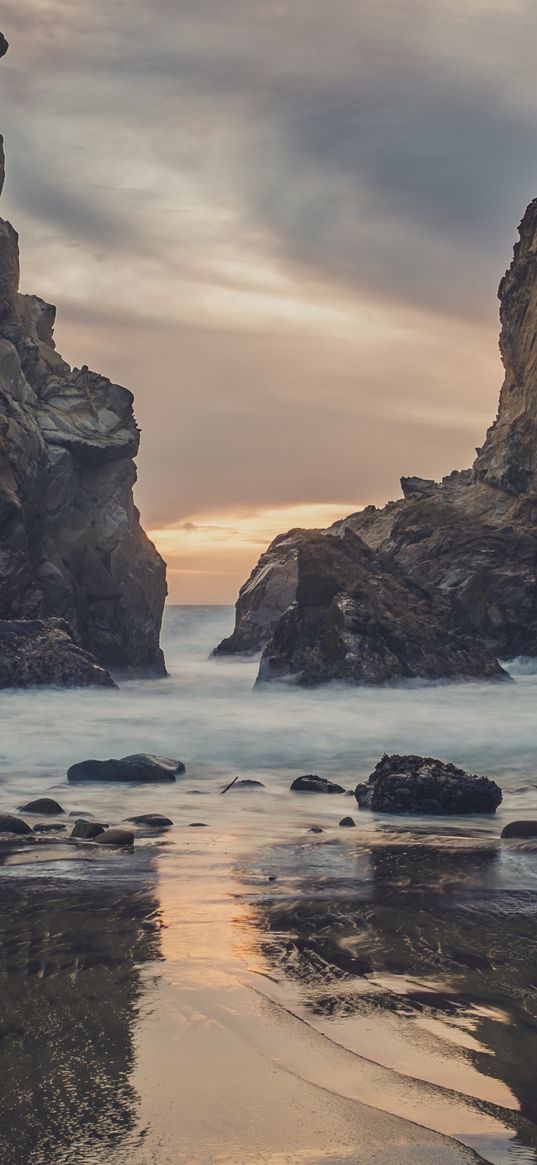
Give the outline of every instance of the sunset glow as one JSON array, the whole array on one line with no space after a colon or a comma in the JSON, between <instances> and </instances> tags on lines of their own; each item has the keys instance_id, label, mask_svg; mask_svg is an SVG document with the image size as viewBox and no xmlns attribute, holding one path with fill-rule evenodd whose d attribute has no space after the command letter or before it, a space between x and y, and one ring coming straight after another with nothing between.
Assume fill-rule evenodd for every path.
<instances>
[{"instance_id":1,"label":"sunset glow","mask_svg":"<svg viewBox=\"0 0 537 1165\"><path fill-rule=\"evenodd\" d=\"M222 512L193 514L179 523L149 531L150 536L168 563L168 579L171 603L233 603L241 584L248 575L259 557L276 535L294 527L325 528L340 518L361 508L360 503L346 501L339 503L306 503L298 505Z\"/></svg>"}]
</instances>

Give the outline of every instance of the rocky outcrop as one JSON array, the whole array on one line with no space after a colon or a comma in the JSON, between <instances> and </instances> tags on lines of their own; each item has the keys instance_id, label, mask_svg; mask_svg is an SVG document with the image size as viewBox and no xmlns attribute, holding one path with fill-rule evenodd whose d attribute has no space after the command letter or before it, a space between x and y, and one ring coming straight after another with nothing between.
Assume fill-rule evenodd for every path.
<instances>
[{"instance_id":1,"label":"rocky outcrop","mask_svg":"<svg viewBox=\"0 0 537 1165\"><path fill-rule=\"evenodd\" d=\"M55 350L53 335L55 308L36 296L19 294L19 253L17 233L9 223L0 219L0 619L66 619L77 645L93 653L102 666L136 673L165 674L164 663L158 640L166 588L164 563L142 529L133 499L139 434L133 413L131 392L85 367L71 368ZM0 150L0 189L3 181L3 154Z\"/></svg>"},{"instance_id":2,"label":"rocky outcrop","mask_svg":"<svg viewBox=\"0 0 537 1165\"><path fill-rule=\"evenodd\" d=\"M453 815L483 813L494 813L502 800L502 792L499 786L487 777L471 775L450 763L445 763L434 758L411 755L384 755L365 784L360 784L356 787L355 794L359 807L379 812L396 814Z\"/></svg>"},{"instance_id":3,"label":"rocky outcrop","mask_svg":"<svg viewBox=\"0 0 537 1165\"><path fill-rule=\"evenodd\" d=\"M336 679L375 685L405 678L426 678L501 677L505 675L493 655L454 625L450 604L439 595L430 593L405 577L389 558L375 553L351 531L345 531L342 536L314 534L304 541L298 552L298 580L295 602L279 621L261 658L258 682L285 678L306 687Z\"/></svg>"},{"instance_id":4,"label":"rocky outcrop","mask_svg":"<svg viewBox=\"0 0 537 1165\"><path fill-rule=\"evenodd\" d=\"M215 648L213 655L240 654L252 654L262 650L279 619L294 600L298 581L298 551L304 540L312 531L294 530L278 537L261 557L258 564L241 589L237 603L235 628L231 636L225 639Z\"/></svg>"},{"instance_id":5,"label":"rocky outcrop","mask_svg":"<svg viewBox=\"0 0 537 1165\"><path fill-rule=\"evenodd\" d=\"M306 683L344 677L357 682L374 682L406 675L453 678L470 674L494 677L498 672L490 660L537 653L537 200L533 201L523 217L511 267L500 284L501 351L506 373L497 416L471 469L446 475L440 483L415 477L401 478L403 498L378 509L371 505L322 532L298 531L276 540L254 570L238 601L235 632L218 650L259 649L259 636L252 636L252 627L263 628L267 638L260 673L265 680L296 674ZM327 604L305 604L300 595L301 560L309 560L308 574L324 574L326 559L336 559L332 550L323 550L322 541L347 543L349 533L357 536L371 551L368 581L365 554L358 555L356 571L349 570L347 552L339 555L342 568L339 590ZM420 593L424 612L423 633L417 635L412 659L407 659L413 633L407 599L390 612L382 599L397 582L406 596L413 586ZM286 610L265 604L263 569L270 562L271 593L285 595ZM468 661L459 669L451 648L457 642L464 658ZM436 609L443 611L435 636ZM442 629L448 630L452 646L445 640ZM288 565L292 546L293 569Z\"/></svg>"},{"instance_id":6,"label":"rocky outcrop","mask_svg":"<svg viewBox=\"0 0 537 1165\"><path fill-rule=\"evenodd\" d=\"M116 687L107 670L98 665L94 657L75 643L69 627L63 620L51 618L47 620L0 620L0 689L12 687L57 686L68 687L81 686Z\"/></svg>"}]
</instances>

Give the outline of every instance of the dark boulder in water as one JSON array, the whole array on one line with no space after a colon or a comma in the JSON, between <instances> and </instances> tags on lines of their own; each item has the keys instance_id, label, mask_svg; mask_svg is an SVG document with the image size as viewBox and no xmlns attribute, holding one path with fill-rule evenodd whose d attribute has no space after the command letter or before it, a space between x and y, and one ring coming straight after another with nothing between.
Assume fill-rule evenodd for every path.
<instances>
[{"instance_id":1,"label":"dark boulder in water","mask_svg":"<svg viewBox=\"0 0 537 1165\"><path fill-rule=\"evenodd\" d=\"M76 821L71 833L70 837L86 840L92 840L96 837L105 832L107 827L103 824L94 821L90 822L81 819Z\"/></svg>"},{"instance_id":2,"label":"dark boulder in water","mask_svg":"<svg viewBox=\"0 0 537 1165\"><path fill-rule=\"evenodd\" d=\"M145 825L151 828L158 829L168 828L174 824L172 820L165 816L157 813L147 813L129 818L128 821L137 825Z\"/></svg>"},{"instance_id":3,"label":"dark boulder in water","mask_svg":"<svg viewBox=\"0 0 537 1165\"><path fill-rule=\"evenodd\" d=\"M228 787L230 791L234 790L235 791L259 789L264 789L265 787L262 782L254 779L240 779Z\"/></svg>"},{"instance_id":4,"label":"dark boulder in water","mask_svg":"<svg viewBox=\"0 0 537 1165\"><path fill-rule=\"evenodd\" d=\"M502 799L502 792L499 786L487 777L468 774L462 769L434 758L411 755L390 755L384 754L366 783L356 786L355 794L359 807L379 812L398 814L449 815L480 813L494 813Z\"/></svg>"},{"instance_id":5,"label":"dark boulder in water","mask_svg":"<svg viewBox=\"0 0 537 1165\"><path fill-rule=\"evenodd\" d=\"M22 819L12 814L4 813L0 813L0 833L12 833L21 835L33 833L31 827Z\"/></svg>"},{"instance_id":6,"label":"dark boulder in water","mask_svg":"<svg viewBox=\"0 0 537 1165\"><path fill-rule=\"evenodd\" d=\"M317 775L308 774L299 777L294 780L290 788L291 791L300 792L308 792L326 794L341 794L346 791L339 785Z\"/></svg>"},{"instance_id":7,"label":"dark boulder in water","mask_svg":"<svg viewBox=\"0 0 537 1165\"><path fill-rule=\"evenodd\" d=\"M67 775L70 783L87 782L139 782L152 783L166 781L175 781L176 776L185 772L185 766L179 761L150 754L136 754L118 759L110 759L103 761L92 759L80 762L70 767Z\"/></svg>"},{"instance_id":8,"label":"dark boulder in water","mask_svg":"<svg viewBox=\"0 0 537 1165\"><path fill-rule=\"evenodd\" d=\"M63 814L64 810L58 802L51 798L39 798L19 807L20 811L34 814L47 815L54 815Z\"/></svg>"},{"instance_id":9,"label":"dark boulder in water","mask_svg":"<svg viewBox=\"0 0 537 1165\"><path fill-rule=\"evenodd\" d=\"M116 847L132 847L134 843L134 835L131 831L120 828L111 828L98 835L98 844L101 845Z\"/></svg>"},{"instance_id":10,"label":"dark boulder in water","mask_svg":"<svg viewBox=\"0 0 537 1165\"><path fill-rule=\"evenodd\" d=\"M353 818L349 816L345 816L347 817L342 818L339 823L340 827L345 827L349 828L357 826Z\"/></svg>"},{"instance_id":11,"label":"dark boulder in water","mask_svg":"<svg viewBox=\"0 0 537 1165\"><path fill-rule=\"evenodd\" d=\"M515 838L523 839L524 838L537 838L537 820L522 820L512 822L505 826L500 835L502 839Z\"/></svg>"}]
</instances>

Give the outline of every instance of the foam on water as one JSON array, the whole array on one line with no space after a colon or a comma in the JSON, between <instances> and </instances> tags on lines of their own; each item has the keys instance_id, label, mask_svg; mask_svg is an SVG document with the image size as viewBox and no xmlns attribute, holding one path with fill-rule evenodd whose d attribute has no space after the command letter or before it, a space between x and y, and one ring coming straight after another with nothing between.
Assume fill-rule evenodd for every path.
<instances>
[{"instance_id":1,"label":"foam on water","mask_svg":"<svg viewBox=\"0 0 537 1165\"><path fill-rule=\"evenodd\" d=\"M513 683L409 684L391 688L355 688L338 685L310 691L280 686L253 690L257 669L256 660L208 658L211 649L232 626L232 608L172 607L166 611L164 645L170 676L167 680L122 681L119 690L41 690L4 692L1 699L0 769L5 787L26 797L65 780L68 765L91 756L103 758L146 750L183 759L194 783L241 774L260 777L274 790L302 771L338 776L349 788L366 776L384 751L422 753L453 761L474 772L494 774L504 788L504 802L497 816L498 825L515 816L537 816L537 770L535 754L535 712L537 675L529 660L513 668Z\"/></svg>"}]
</instances>

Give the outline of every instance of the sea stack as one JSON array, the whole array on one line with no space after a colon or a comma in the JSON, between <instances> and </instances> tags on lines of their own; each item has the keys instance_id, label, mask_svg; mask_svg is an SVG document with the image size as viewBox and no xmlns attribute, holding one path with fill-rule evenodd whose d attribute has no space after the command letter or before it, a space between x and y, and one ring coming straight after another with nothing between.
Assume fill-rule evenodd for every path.
<instances>
[{"instance_id":1,"label":"sea stack","mask_svg":"<svg viewBox=\"0 0 537 1165\"><path fill-rule=\"evenodd\" d=\"M499 288L501 328L500 348L506 373L497 416L471 469L451 473L438 482L410 476L401 478L403 498L378 509L372 505L322 531L293 531L275 540L240 591L234 633L217 648L218 653L262 651L260 680L290 679L303 684L339 679L360 683L385 682L406 677L463 679L471 675L492 678L499 675L498 659L537 654L537 349L537 202L532 201L524 214L512 263ZM379 601L387 595L390 574L412 602L383 603L379 621ZM418 598L429 615L419 621L419 640L410 634L409 613ZM370 550L370 559L348 539L351 534ZM342 552L335 554L336 540L341 540ZM356 569L348 563L355 556Z\"/></svg>"},{"instance_id":2,"label":"sea stack","mask_svg":"<svg viewBox=\"0 0 537 1165\"><path fill-rule=\"evenodd\" d=\"M136 673L164 675L165 667L159 639L166 589L165 564L142 529L133 497L140 434L134 417L132 393L85 366L72 369L56 351L54 340L55 308L40 298L19 292L19 237L9 222L0 219L0 620L25 621L61 619L79 648L90 653L101 667ZM0 191L4 181L4 152L0 144ZM7 42L0 34L0 57L7 51Z\"/></svg>"}]
</instances>

